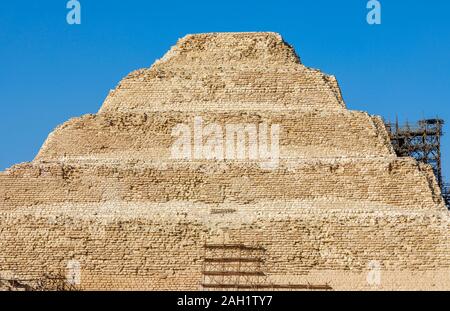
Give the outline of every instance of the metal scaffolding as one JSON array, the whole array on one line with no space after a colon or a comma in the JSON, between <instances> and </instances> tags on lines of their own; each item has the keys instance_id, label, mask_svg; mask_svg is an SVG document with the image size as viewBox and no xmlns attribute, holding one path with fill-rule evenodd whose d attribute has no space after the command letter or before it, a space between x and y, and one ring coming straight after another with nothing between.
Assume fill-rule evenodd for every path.
<instances>
[{"instance_id":1,"label":"metal scaffolding","mask_svg":"<svg viewBox=\"0 0 450 311\"><path fill-rule=\"evenodd\" d=\"M241 244L229 244L224 243L220 244L205 244L204 247L205 252L202 272L203 276L202 287L207 290L216 289L242 289L246 288L251 289L260 284L266 283L266 276L262 271L261 264L263 260L262 256L266 249L256 246L248 246Z\"/></svg>"},{"instance_id":2,"label":"metal scaffolding","mask_svg":"<svg viewBox=\"0 0 450 311\"><path fill-rule=\"evenodd\" d=\"M386 122L386 126L389 133L392 144L397 155L401 157L412 157L421 162L431 165L447 205L450 206L450 186L443 183L441 152L441 138L444 134L443 130L444 120L437 118L433 119L427 119L421 120L411 126L408 122L400 126L398 120L394 123Z\"/></svg>"},{"instance_id":3,"label":"metal scaffolding","mask_svg":"<svg viewBox=\"0 0 450 311\"><path fill-rule=\"evenodd\" d=\"M443 184L442 189L442 194L448 208L450 209L450 184Z\"/></svg>"},{"instance_id":4,"label":"metal scaffolding","mask_svg":"<svg viewBox=\"0 0 450 311\"><path fill-rule=\"evenodd\" d=\"M333 289L327 284L323 285L299 284L276 284L269 282L266 274L263 270L263 266L266 249L259 246L251 246L238 243L237 244L227 243L224 242L219 244L204 244L204 252L202 274L202 288L205 290L329 290Z\"/></svg>"}]
</instances>

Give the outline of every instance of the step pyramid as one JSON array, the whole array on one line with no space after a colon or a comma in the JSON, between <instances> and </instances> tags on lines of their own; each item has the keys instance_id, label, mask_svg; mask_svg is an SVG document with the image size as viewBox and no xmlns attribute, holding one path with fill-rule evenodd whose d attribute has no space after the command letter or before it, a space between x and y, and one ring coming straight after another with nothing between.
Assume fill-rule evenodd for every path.
<instances>
[{"instance_id":1,"label":"step pyramid","mask_svg":"<svg viewBox=\"0 0 450 311\"><path fill-rule=\"evenodd\" d=\"M265 248L263 267L266 284L249 284L256 288L282 288L285 284L301 289L304 284L325 284L332 289L450 289L449 216L431 168L412 159L396 157L381 117L347 109L335 77L304 66L292 48L277 33L218 33L187 35L149 68L137 70L129 74L108 95L98 113L72 119L52 131L33 162L15 165L0 174L0 278L11 274L17 279L38 279L47 274L66 276L75 273L76 285L83 289L122 289L189 290L202 288L205 245L219 241L224 245L242 245ZM180 158L174 154L178 128L187 142ZM231 288L227 275L215 288ZM242 135L228 130L231 125L247 129ZM383 277L375 283L369 280L374 273ZM261 147L267 139L270 145L264 153Z\"/></svg>"}]
</instances>

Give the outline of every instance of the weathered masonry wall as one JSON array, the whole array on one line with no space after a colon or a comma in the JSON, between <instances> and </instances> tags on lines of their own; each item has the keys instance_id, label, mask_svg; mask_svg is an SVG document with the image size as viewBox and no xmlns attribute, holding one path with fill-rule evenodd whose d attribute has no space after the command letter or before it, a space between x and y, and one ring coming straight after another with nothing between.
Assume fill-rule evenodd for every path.
<instances>
[{"instance_id":1,"label":"weathered masonry wall","mask_svg":"<svg viewBox=\"0 0 450 311\"><path fill-rule=\"evenodd\" d=\"M450 218L431 168L410 158L399 158L395 155L384 125L379 117L346 109L336 78L304 66L291 46L275 33L215 33L185 36L161 59L148 68L132 72L108 95L98 114L71 119L52 132L33 161L16 165L0 174L0 278L41 279L45 274L66 276L70 261L77 261L81 270L80 289L189 290L203 289L207 245L256 248L261 252L256 262L261 263L260 285L307 284L326 285L334 290L379 289L450 289ZM196 117L201 117L205 125L214 123L222 127L231 124L257 124L280 125L279 166L271 169L262 168L256 160L178 160L171 157L172 131L179 123L192 127ZM367 276L375 266L381 274L380 283L371 284Z\"/></svg>"},{"instance_id":2,"label":"weathered masonry wall","mask_svg":"<svg viewBox=\"0 0 450 311\"><path fill-rule=\"evenodd\" d=\"M345 106L335 77L326 75L317 70L303 66L292 48L284 42L278 34L270 33L250 33L248 34L212 34L188 36L182 39L159 61L150 68L133 72L120 82L117 88L110 93L100 111L105 112L200 111L231 111L244 109L251 111L269 110L288 111L296 110L309 111L327 111L344 110Z\"/></svg>"},{"instance_id":3,"label":"weathered masonry wall","mask_svg":"<svg viewBox=\"0 0 450 311\"><path fill-rule=\"evenodd\" d=\"M205 206L184 206L180 203L170 212L157 214L153 210L171 210L170 203L157 206L140 206L133 219L122 209L133 207L110 204L108 208L120 215L110 218L104 224L96 214L101 209L90 206L50 206L30 210L16 211L8 216L14 219L5 219L5 213L1 214L2 231L0 264L4 272L12 271L20 278L39 278L43 271L65 274L68 260L79 260L82 268L82 289L152 289L195 290L200 289L203 246L207 241L226 234L229 241L241 242L266 248L262 270L268 275L268 281L274 284L301 283L327 284L336 289L373 289L366 281L369 263L376 260L382 264L382 283L377 289L444 289L449 287L448 271L449 267L448 221L442 213L419 214L409 211L355 208L351 211L327 209L318 207L311 208L265 203L258 207L275 214L264 213L258 217L254 207L237 207L238 213L229 215L208 215ZM238 224L227 230L226 221ZM243 212L249 218L247 224L241 220ZM191 214L192 208L197 209L196 219ZM84 215L72 216L81 209ZM282 209L286 214L273 216Z\"/></svg>"},{"instance_id":4,"label":"weathered masonry wall","mask_svg":"<svg viewBox=\"0 0 450 311\"><path fill-rule=\"evenodd\" d=\"M168 164L163 167L129 167L99 164L80 166L55 164L23 165L0 175L1 192L0 197L3 209L8 209L16 207L65 202L101 202L113 195L118 199L130 202L144 202L193 201L220 203L227 201L242 202L305 199L328 197L343 198L351 200L367 200L397 207L437 210L437 206L445 209L431 169L410 159L369 160L325 163L287 163L282 167L273 171L264 171L256 165L235 165L216 167L212 164Z\"/></svg>"},{"instance_id":5,"label":"weathered masonry wall","mask_svg":"<svg viewBox=\"0 0 450 311\"><path fill-rule=\"evenodd\" d=\"M193 129L194 117L202 117L205 126L213 123L223 126L227 124L256 124L265 123L269 125L278 124L281 130L280 137L280 157L308 159L314 158L383 157L395 155L383 124L379 118L370 116L365 113L345 111L334 113L325 113L319 112L301 113L297 112L289 113L251 113L242 111L231 113L177 113L113 114L87 115L67 122L52 133L37 156L36 160L90 159L137 159L158 161L162 159L169 160L171 156L170 149L174 141L171 130L178 124L186 124Z\"/></svg>"}]
</instances>

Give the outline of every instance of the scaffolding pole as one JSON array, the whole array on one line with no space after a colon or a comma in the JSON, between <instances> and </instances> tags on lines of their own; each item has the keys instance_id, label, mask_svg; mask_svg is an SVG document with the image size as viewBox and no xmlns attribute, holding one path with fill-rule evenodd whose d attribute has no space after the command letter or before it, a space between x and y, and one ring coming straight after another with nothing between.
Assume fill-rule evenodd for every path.
<instances>
[{"instance_id":1,"label":"scaffolding pole","mask_svg":"<svg viewBox=\"0 0 450 311\"><path fill-rule=\"evenodd\" d=\"M433 169L437 181L447 206L450 207L450 189L449 185L445 184L442 172L441 139L444 133L443 130L444 122L441 118L419 120L416 124L407 123L400 125L397 118L395 123L385 122L390 138L391 142L396 153L400 157L413 157L418 161L430 165Z\"/></svg>"}]
</instances>

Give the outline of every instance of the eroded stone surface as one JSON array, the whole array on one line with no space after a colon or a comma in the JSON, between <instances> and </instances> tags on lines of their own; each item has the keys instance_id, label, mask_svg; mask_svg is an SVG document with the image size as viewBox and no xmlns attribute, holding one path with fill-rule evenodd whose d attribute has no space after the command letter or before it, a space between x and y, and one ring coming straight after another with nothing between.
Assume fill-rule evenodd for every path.
<instances>
[{"instance_id":1,"label":"eroded stone surface","mask_svg":"<svg viewBox=\"0 0 450 311\"><path fill-rule=\"evenodd\" d=\"M81 263L81 289L122 289L189 290L201 288L206 243L257 245L264 248L262 268L269 284L328 284L335 289L450 289L449 217L431 168L412 159L396 157L381 119L361 112L347 110L335 78L304 66L293 49L275 32L187 35L152 67L131 72L108 96L98 114L82 116L68 121L51 133L33 162L16 165L0 174L0 278L12 275L19 279L39 278L44 274L65 275L69 260ZM201 116L205 122L220 124L255 123L279 124L282 130L280 137L280 164L275 170L265 170L252 161L182 161L171 158L172 128L180 123L191 124L196 116ZM381 283L374 285L367 281L373 261L380 265Z\"/></svg>"}]
</instances>

